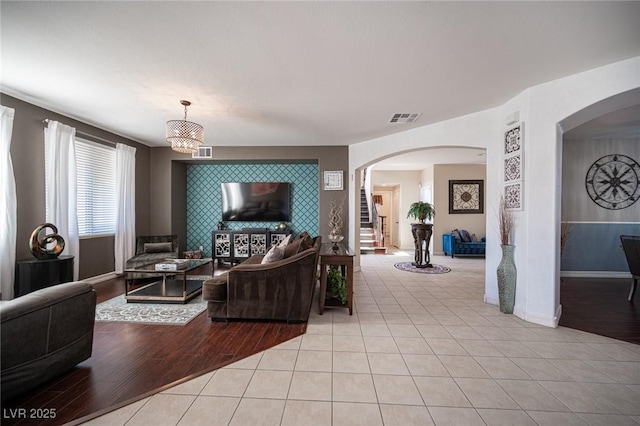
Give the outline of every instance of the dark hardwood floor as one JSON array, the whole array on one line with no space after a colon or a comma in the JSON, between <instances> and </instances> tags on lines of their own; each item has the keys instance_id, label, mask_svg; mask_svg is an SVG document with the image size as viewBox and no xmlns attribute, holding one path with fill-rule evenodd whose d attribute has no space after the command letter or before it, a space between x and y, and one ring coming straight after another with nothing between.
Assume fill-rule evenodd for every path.
<instances>
[{"instance_id":1,"label":"dark hardwood floor","mask_svg":"<svg viewBox=\"0 0 640 426\"><path fill-rule=\"evenodd\" d=\"M281 343L304 333L307 324L288 324L280 322L211 322L205 311L185 326L125 324L96 322L92 357L64 375L45 384L34 390L3 405L3 415L0 422L4 425L60 425L80 419L86 420L142 398L175 384L211 371ZM55 409L56 419L40 420L23 420L6 418L11 409L39 409ZM124 293L124 279L116 279L97 284L96 289L99 303Z\"/></svg>"},{"instance_id":2,"label":"dark hardwood floor","mask_svg":"<svg viewBox=\"0 0 640 426\"><path fill-rule=\"evenodd\" d=\"M640 344L640 295L636 294L634 302L627 301L631 282L629 279L563 278L560 295L562 310L560 325L601 335L633 343Z\"/></svg>"}]
</instances>

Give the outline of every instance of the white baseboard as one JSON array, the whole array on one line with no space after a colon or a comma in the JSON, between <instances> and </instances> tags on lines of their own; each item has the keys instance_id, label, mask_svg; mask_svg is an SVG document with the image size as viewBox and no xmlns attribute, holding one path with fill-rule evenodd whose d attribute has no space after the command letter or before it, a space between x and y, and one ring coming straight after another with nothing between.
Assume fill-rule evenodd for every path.
<instances>
[{"instance_id":1,"label":"white baseboard","mask_svg":"<svg viewBox=\"0 0 640 426\"><path fill-rule=\"evenodd\" d=\"M108 280L117 278L119 276L114 272L110 272L104 274L88 278L81 280L90 284L94 285Z\"/></svg>"},{"instance_id":2,"label":"white baseboard","mask_svg":"<svg viewBox=\"0 0 640 426\"><path fill-rule=\"evenodd\" d=\"M544 326L552 328L557 328L559 320L561 313L561 305L559 305L556 314L553 318L528 313L520 309L514 309L514 314L525 321Z\"/></svg>"},{"instance_id":3,"label":"white baseboard","mask_svg":"<svg viewBox=\"0 0 640 426\"><path fill-rule=\"evenodd\" d=\"M561 312L561 304L556 312L556 316L552 318L529 314L522 309L514 308L513 316L514 315L528 322L549 327L556 328L558 324ZM484 297L484 302L490 304L495 305L499 305L499 299L497 299L490 297L485 294Z\"/></svg>"},{"instance_id":4,"label":"white baseboard","mask_svg":"<svg viewBox=\"0 0 640 426\"><path fill-rule=\"evenodd\" d=\"M632 277L629 272L615 271L561 271L560 274L561 277L576 278L630 278Z\"/></svg>"},{"instance_id":5,"label":"white baseboard","mask_svg":"<svg viewBox=\"0 0 640 426\"><path fill-rule=\"evenodd\" d=\"M499 305L499 299L492 298L488 296L485 293L484 298L484 302L490 304L495 305Z\"/></svg>"}]
</instances>

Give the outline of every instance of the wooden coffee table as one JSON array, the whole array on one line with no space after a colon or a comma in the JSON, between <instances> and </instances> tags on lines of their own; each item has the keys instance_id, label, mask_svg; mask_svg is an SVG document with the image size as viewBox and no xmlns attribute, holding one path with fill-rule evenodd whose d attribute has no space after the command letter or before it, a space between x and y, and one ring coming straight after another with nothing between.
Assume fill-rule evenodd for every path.
<instances>
[{"instance_id":1,"label":"wooden coffee table","mask_svg":"<svg viewBox=\"0 0 640 426\"><path fill-rule=\"evenodd\" d=\"M134 269L126 269L124 273L139 273L153 275L161 275L161 279L131 291L131 285L133 280L126 280L125 289L125 298L128 303L171 303L184 304L202 293L202 284L203 280L194 278L190 273L204 265L211 264L211 276L213 276L213 266L212 259L190 259L185 267L174 271L164 270L156 270L155 265L162 262L158 261L138 267Z\"/></svg>"}]
</instances>

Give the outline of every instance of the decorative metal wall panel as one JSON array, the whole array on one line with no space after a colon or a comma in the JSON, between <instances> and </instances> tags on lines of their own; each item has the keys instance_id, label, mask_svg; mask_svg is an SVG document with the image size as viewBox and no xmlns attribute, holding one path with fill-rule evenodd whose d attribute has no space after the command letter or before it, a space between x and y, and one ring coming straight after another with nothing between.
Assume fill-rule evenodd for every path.
<instances>
[{"instance_id":1,"label":"decorative metal wall panel","mask_svg":"<svg viewBox=\"0 0 640 426\"><path fill-rule=\"evenodd\" d=\"M504 163L504 178L505 182L517 181L522 179L522 164L521 157L519 154L511 157L505 158Z\"/></svg>"},{"instance_id":2,"label":"decorative metal wall panel","mask_svg":"<svg viewBox=\"0 0 640 426\"><path fill-rule=\"evenodd\" d=\"M522 123L520 123L515 126L509 129L505 132L504 145L504 154L507 155L515 152L521 150L522 144Z\"/></svg>"},{"instance_id":3,"label":"decorative metal wall panel","mask_svg":"<svg viewBox=\"0 0 640 426\"><path fill-rule=\"evenodd\" d=\"M505 185L505 191L504 196L507 208L512 209L522 209L522 183L518 182L513 184Z\"/></svg>"},{"instance_id":4,"label":"decorative metal wall panel","mask_svg":"<svg viewBox=\"0 0 640 426\"><path fill-rule=\"evenodd\" d=\"M522 210L524 200L523 196L524 180L524 173L523 169L524 163L524 151L523 147L524 141L524 123L520 122L505 131L503 143L504 149L503 175L504 195L505 200L509 209Z\"/></svg>"}]
</instances>

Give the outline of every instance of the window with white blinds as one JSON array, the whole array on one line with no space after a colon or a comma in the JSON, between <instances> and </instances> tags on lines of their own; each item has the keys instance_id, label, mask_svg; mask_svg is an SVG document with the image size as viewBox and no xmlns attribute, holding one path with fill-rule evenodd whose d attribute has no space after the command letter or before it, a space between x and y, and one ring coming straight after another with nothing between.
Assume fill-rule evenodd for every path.
<instances>
[{"instance_id":1,"label":"window with white blinds","mask_svg":"<svg viewBox=\"0 0 640 426\"><path fill-rule=\"evenodd\" d=\"M115 233L116 215L116 193L115 186L116 152L114 148L85 140L76 138L77 184L77 210L79 233L80 237Z\"/></svg>"}]
</instances>

